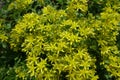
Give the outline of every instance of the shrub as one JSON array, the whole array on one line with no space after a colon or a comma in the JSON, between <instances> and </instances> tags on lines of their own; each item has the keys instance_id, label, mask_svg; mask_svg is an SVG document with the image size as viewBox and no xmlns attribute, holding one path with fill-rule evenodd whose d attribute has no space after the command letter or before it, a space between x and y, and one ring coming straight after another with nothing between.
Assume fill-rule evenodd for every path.
<instances>
[{"instance_id":1,"label":"shrub","mask_svg":"<svg viewBox=\"0 0 120 80\"><path fill-rule=\"evenodd\" d=\"M120 55L118 43L117 36L119 36L119 15L120 17L119 10L119 0L116 1L112 0L107 1L99 0L88 0L90 1L84 0L65 0L67 1L61 0L28 0L24 1L18 0L14 0L16 1L11 2L7 9L8 13L14 11L15 16L9 17L12 19L11 23L6 23L12 25L8 32L11 35L4 35L7 34L7 30L3 31L1 27L1 33L0 36L1 43L5 42L9 44L11 49L14 53L20 54L21 53L23 60L19 59L19 55L16 55L18 63L16 61L13 67L16 74L15 78L24 80L28 79L39 80L104 80L115 79L120 80ZM6 20L1 23L4 29ZM92 11L94 4L96 4L94 11ZM12 23L15 22L15 24ZM9 14L12 15L14 14Z\"/></svg>"}]
</instances>

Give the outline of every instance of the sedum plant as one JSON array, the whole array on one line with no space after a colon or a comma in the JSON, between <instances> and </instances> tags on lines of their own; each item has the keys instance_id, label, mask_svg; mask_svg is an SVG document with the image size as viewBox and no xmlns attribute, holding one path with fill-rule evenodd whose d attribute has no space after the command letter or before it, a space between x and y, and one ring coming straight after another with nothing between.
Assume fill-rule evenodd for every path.
<instances>
[{"instance_id":1,"label":"sedum plant","mask_svg":"<svg viewBox=\"0 0 120 80\"><path fill-rule=\"evenodd\" d=\"M18 23L12 31L11 34L11 38L12 38L14 42L11 42L11 46L16 47L16 49L19 49L19 43L21 43L22 51L26 52L27 55L26 64L29 70L28 72L28 74L29 72L31 77L35 76L35 78L40 79L46 79L44 80L51 79L62 79L61 76L62 75L66 78L71 80L74 79L96 79L98 78L97 74L95 77L95 64L94 64L96 59L95 58L91 58L89 54L88 56L87 48L85 47L84 40L86 40L86 38L82 38L81 34L80 36L80 31L81 29L76 30L77 27L80 28L79 22L73 21L70 19L66 19L67 15L65 11L63 10L56 10L52 7L51 6L47 6L42 9L43 14L39 15L35 13L29 13L24 15L22 20L18 21ZM92 31L91 33L88 33L88 35L92 35ZM66 73L64 76L63 73ZM87 36L86 34L85 37ZM52 11L52 15L51 13ZM14 40L13 38L14 36ZM23 42L22 40L23 38Z\"/></svg>"},{"instance_id":2,"label":"sedum plant","mask_svg":"<svg viewBox=\"0 0 120 80\"><path fill-rule=\"evenodd\" d=\"M120 80L120 52L117 45L118 45L117 40L117 36L119 36L120 27L119 22L120 21L119 16L120 16L119 11L119 0L116 1L112 0L85 0L66 0L66 2L63 0L25 0L27 1L21 0L16 0L11 2L8 8L9 11L16 10L22 12L22 10L27 12L22 14L22 16L15 19L16 23L14 24L9 32L10 35L4 35L8 32L2 31L2 24L1 22L0 41L2 42L4 41L9 43L11 49L19 54L22 52L26 55L23 61L16 63L13 68L16 74L15 79L30 80L84 80L108 80L113 79ZM94 11L92 11L94 4L98 5ZM31 8L30 11L26 8ZM38 9L41 5L43 7ZM36 8L32 8L33 5ZM100 11L97 10L98 7ZM62 7L59 6L62 5Z\"/></svg>"}]
</instances>

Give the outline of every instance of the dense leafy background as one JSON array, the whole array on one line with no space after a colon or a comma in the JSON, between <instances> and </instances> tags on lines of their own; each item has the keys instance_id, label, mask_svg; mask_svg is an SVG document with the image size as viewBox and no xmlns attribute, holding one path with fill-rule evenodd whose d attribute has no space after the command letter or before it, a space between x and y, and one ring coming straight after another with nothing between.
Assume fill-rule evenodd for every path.
<instances>
[{"instance_id":1,"label":"dense leafy background","mask_svg":"<svg viewBox=\"0 0 120 80\"><path fill-rule=\"evenodd\" d=\"M119 36L120 30L120 0L1 0L0 3L0 80L58 80L119 80L120 78L120 34Z\"/></svg>"}]
</instances>

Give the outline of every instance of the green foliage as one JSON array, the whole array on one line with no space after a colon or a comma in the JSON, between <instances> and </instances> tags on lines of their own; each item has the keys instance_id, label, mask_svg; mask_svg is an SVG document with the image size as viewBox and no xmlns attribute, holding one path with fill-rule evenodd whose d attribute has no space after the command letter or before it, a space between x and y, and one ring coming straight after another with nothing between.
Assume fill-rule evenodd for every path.
<instances>
[{"instance_id":1,"label":"green foliage","mask_svg":"<svg viewBox=\"0 0 120 80\"><path fill-rule=\"evenodd\" d=\"M113 79L120 80L120 58L119 39L119 33L120 29L119 20L120 22L119 15L120 17L119 10L119 0L116 1L112 0L73 0L16 0L12 1L12 0L8 2L7 7L4 7L1 16L0 21L0 43L1 47L0 56L1 54L0 60L4 59L6 62L0 62L5 64L0 67L0 72L5 72L2 74L0 74L1 79L9 80L9 79L36 80L108 80ZM9 60L14 62L14 64L8 64L6 55L9 55L10 57ZM6 75L9 75L5 78L2 78ZM15 55L11 57L10 55ZM2 67L6 66L6 68ZM8 14L8 16L5 15Z\"/></svg>"}]
</instances>

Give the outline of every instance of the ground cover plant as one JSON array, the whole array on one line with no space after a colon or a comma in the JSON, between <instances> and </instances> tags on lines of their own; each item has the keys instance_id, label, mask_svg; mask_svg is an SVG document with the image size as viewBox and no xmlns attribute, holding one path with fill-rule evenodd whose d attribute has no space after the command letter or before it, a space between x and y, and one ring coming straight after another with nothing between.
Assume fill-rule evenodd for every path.
<instances>
[{"instance_id":1,"label":"ground cover plant","mask_svg":"<svg viewBox=\"0 0 120 80\"><path fill-rule=\"evenodd\" d=\"M3 80L119 80L120 78L120 20L120 0L2 0L0 4L1 4L0 9L0 79Z\"/></svg>"}]
</instances>

